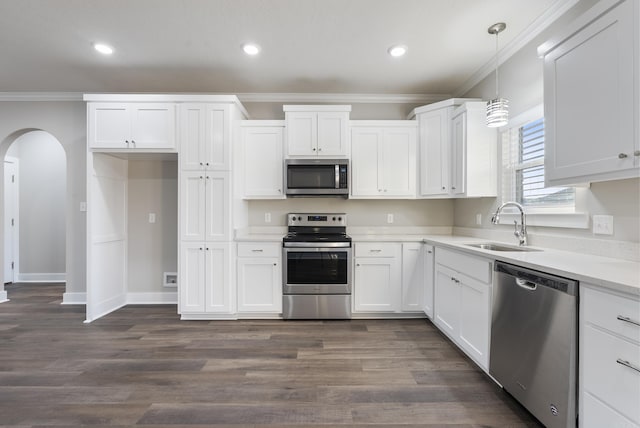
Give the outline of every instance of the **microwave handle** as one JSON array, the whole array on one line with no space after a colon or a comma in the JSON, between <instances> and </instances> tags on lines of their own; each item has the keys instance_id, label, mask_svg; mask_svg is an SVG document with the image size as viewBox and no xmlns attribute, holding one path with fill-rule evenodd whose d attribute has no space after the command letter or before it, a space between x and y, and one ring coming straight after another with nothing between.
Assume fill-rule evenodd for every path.
<instances>
[{"instance_id":1,"label":"microwave handle","mask_svg":"<svg viewBox=\"0 0 640 428\"><path fill-rule=\"evenodd\" d=\"M339 166L337 163L335 166L335 189L339 189L340 187L340 175Z\"/></svg>"}]
</instances>

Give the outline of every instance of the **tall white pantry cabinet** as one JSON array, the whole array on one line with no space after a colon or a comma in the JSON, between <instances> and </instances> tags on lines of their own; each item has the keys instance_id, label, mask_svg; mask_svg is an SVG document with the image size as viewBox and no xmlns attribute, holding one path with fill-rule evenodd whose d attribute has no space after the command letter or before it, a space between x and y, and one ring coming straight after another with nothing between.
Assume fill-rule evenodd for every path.
<instances>
[{"instance_id":1,"label":"tall white pantry cabinet","mask_svg":"<svg viewBox=\"0 0 640 428\"><path fill-rule=\"evenodd\" d=\"M234 103L202 103L186 103L180 106L179 193L179 212L178 217L180 229L178 276L179 291L178 310L182 319L235 318L236 300L233 276L234 255L232 213L232 132L234 120L247 118Z\"/></svg>"},{"instance_id":2,"label":"tall white pantry cabinet","mask_svg":"<svg viewBox=\"0 0 640 428\"><path fill-rule=\"evenodd\" d=\"M128 171L130 161L156 161L173 163L177 169L177 206L177 242L157 242L166 247L177 246L178 283L178 311L184 319L210 319L235 317L236 310L235 281L232 209L232 133L234 121L247 119L246 111L234 95L86 94L87 112L87 322L93 321L129 303L175 303L175 294L164 292L147 293L144 297L151 300L141 301L128 282L130 267L128 251L130 238L129 221ZM155 214L149 214L149 223L155 223ZM164 272L155 272L159 280Z\"/></svg>"}]
</instances>

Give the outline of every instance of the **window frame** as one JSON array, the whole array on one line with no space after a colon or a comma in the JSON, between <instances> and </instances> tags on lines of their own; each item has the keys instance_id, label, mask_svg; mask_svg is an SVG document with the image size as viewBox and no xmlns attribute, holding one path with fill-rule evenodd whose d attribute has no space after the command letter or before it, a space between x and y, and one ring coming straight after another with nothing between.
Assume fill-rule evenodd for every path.
<instances>
[{"instance_id":1,"label":"window frame","mask_svg":"<svg viewBox=\"0 0 640 428\"><path fill-rule=\"evenodd\" d=\"M510 144L509 137L514 131L519 133L519 129L525 125L544 117L543 105L539 105L511 119L507 125L499 128L500 160L500 194L498 200L499 204L509 201L516 201L516 177L517 171L537 165L544 165L544 158L532 161L517 163L519 164L506 165L504 160L505 152L504 144ZM584 189L574 186L574 197L573 204L558 204L542 206L524 205L528 225L534 226L589 229L589 213L579 212L577 208ZM520 213L517 209L509 207L504 210L499 223L512 225L514 220L519 220ZM509 183L505 183L507 174L510 174Z\"/></svg>"}]
</instances>

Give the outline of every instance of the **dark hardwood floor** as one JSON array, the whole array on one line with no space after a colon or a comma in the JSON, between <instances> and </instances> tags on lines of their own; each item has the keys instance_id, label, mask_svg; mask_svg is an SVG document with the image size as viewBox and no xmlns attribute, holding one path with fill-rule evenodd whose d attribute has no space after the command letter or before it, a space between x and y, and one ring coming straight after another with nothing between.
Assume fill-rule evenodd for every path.
<instances>
[{"instance_id":1,"label":"dark hardwood floor","mask_svg":"<svg viewBox=\"0 0 640 428\"><path fill-rule=\"evenodd\" d=\"M437 426L472 427L486 426L527 427L539 426L523 408L496 386L426 320L280 321L179 321L175 306L128 306L88 325L84 323L84 306L60 306L63 285L8 285L10 302L0 304L0 426L30 427L45 426L128 426L149 425L155 428L183 426L222 427L311 427L320 425L346 427L414 427Z\"/></svg>"}]
</instances>

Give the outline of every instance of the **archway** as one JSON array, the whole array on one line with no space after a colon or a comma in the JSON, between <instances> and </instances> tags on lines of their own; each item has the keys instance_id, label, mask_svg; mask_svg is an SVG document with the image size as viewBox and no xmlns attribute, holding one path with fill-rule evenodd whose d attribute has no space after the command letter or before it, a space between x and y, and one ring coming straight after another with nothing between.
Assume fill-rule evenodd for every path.
<instances>
[{"instance_id":1,"label":"archway","mask_svg":"<svg viewBox=\"0 0 640 428\"><path fill-rule=\"evenodd\" d=\"M67 158L64 146L51 134L43 130L33 129L24 129L14 133L3 144L0 153L4 154L3 194L2 201L5 220L3 225L4 249L4 259L3 284L10 282L16 284L27 282L43 283L64 282L66 278L66 242ZM14 201L18 208L10 219L12 205ZM11 234L15 234L19 239L11 239ZM15 198L10 194L15 191Z\"/></svg>"}]
</instances>

